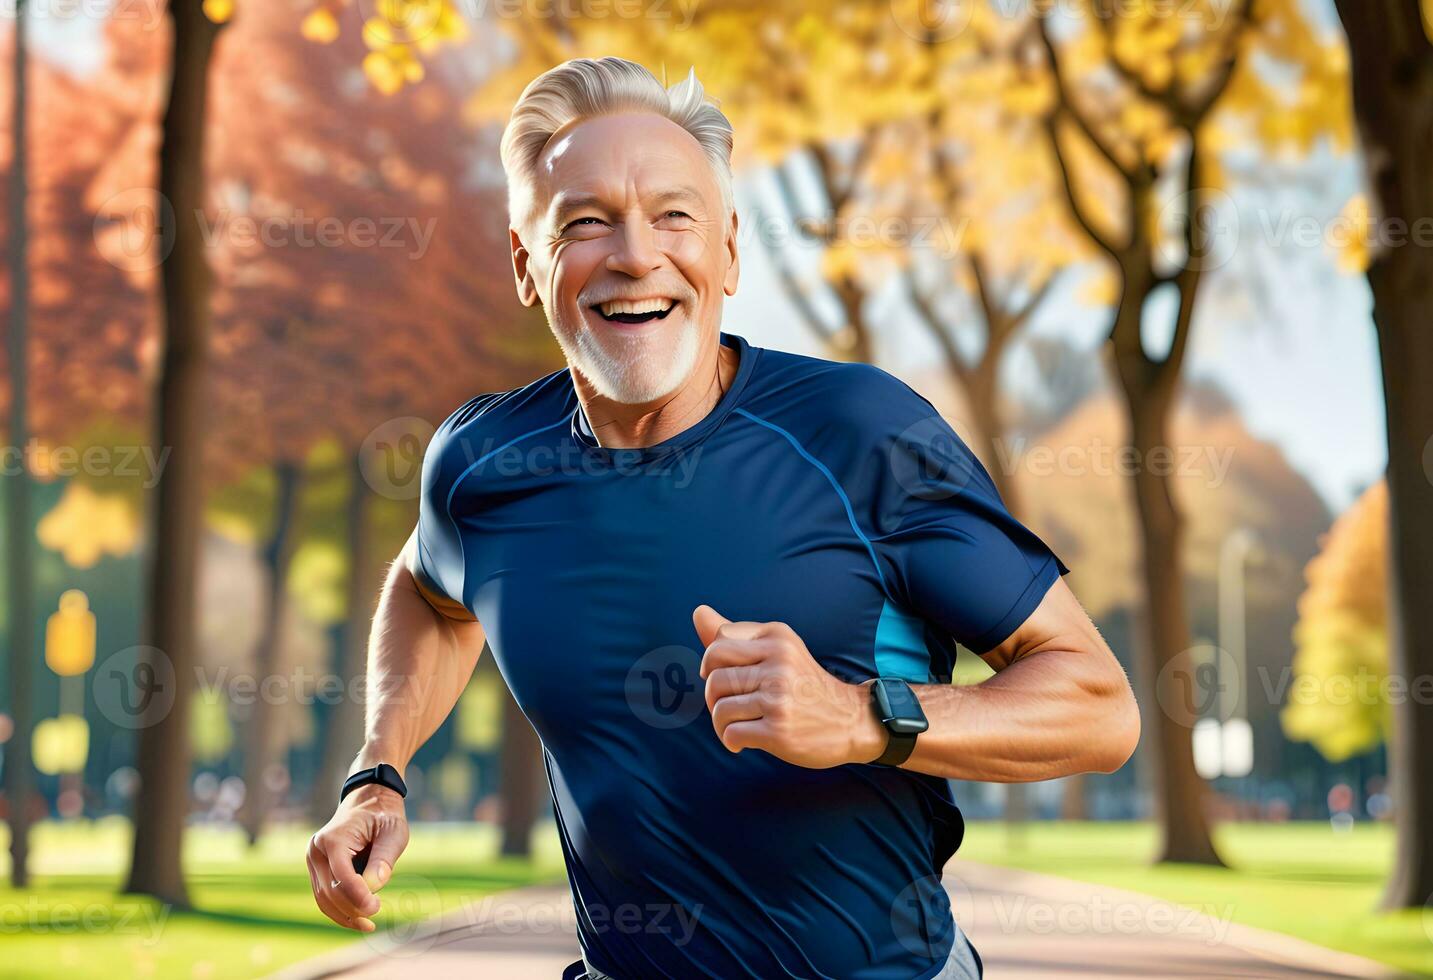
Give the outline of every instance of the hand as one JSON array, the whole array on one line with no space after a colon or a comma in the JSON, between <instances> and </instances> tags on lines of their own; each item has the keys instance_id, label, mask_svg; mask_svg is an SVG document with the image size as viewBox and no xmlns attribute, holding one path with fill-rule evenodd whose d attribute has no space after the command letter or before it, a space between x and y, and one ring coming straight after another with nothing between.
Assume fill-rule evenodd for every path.
<instances>
[{"instance_id":1,"label":"hand","mask_svg":"<svg viewBox=\"0 0 1433 980\"><path fill-rule=\"evenodd\" d=\"M869 682L853 685L834 676L817 663L799 636L785 623L732 622L705 604L694 611L693 622L705 650L700 669L714 729L724 745L735 754L750 747L763 750L787 762L809 768L821 769L849 763L868 763L882 755L888 738L870 704Z\"/></svg>"},{"instance_id":2,"label":"hand","mask_svg":"<svg viewBox=\"0 0 1433 980\"><path fill-rule=\"evenodd\" d=\"M330 821L310 839L307 851L307 865L316 902L325 915L341 926L367 933L376 930L372 918L381 906L376 894L391 878L393 865L408 843L409 833L403 799L394 790L375 784L368 784L355 789L342 801ZM361 857L366 861L361 875L355 868L354 860Z\"/></svg>"}]
</instances>

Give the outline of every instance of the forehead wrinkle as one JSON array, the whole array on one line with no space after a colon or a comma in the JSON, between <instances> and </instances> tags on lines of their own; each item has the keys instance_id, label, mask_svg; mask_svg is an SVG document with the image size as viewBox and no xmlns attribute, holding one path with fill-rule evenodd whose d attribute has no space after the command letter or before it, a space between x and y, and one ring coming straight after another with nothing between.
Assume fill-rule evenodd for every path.
<instances>
[{"instance_id":1,"label":"forehead wrinkle","mask_svg":"<svg viewBox=\"0 0 1433 980\"><path fill-rule=\"evenodd\" d=\"M643 156L636 161L639 169L654 156L663 155L674 157L685 167L689 165L709 169L710 164L700 144L692 134L680 125L655 112L636 111L608 113L571 120L562 126L550 136L537 158L548 192L546 212L555 215L554 206L562 202L562 210L570 210L562 200L564 189L553 190L558 168L577 140L577 130L585 123L597 123L619 116L633 116L657 121L657 127L666 132L680 134L679 145L665 144L644 147ZM698 201L705 201L705 196L696 184L683 184L676 188ZM720 197L720 185L713 174L709 174L715 185L716 192ZM624 182L631 183L641 175L628 174ZM582 203L600 204L595 195L588 195L593 199ZM668 197L673 196L670 191L663 191Z\"/></svg>"},{"instance_id":2,"label":"forehead wrinkle","mask_svg":"<svg viewBox=\"0 0 1433 980\"><path fill-rule=\"evenodd\" d=\"M585 207L605 208L607 202L602 194L583 191L560 190L553 198L551 204L554 213L559 214ZM703 196L700 190L693 185L681 184L644 195L638 188L628 188L635 197L645 197L653 206L682 199L701 200Z\"/></svg>"}]
</instances>

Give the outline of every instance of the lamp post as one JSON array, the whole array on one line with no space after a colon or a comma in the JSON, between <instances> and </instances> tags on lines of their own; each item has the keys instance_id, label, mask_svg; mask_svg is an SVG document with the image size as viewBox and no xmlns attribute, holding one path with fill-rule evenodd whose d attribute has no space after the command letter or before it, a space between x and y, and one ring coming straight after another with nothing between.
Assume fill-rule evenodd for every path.
<instances>
[{"instance_id":1,"label":"lamp post","mask_svg":"<svg viewBox=\"0 0 1433 980\"><path fill-rule=\"evenodd\" d=\"M1219 646L1226 656L1219 659L1220 668L1230 668L1233 678L1219 677L1220 754L1222 775L1241 779L1252 771L1254 751L1252 729L1249 721L1246 689L1248 676L1246 571L1249 559L1259 559L1259 543L1256 535L1247 527L1240 527L1225 538L1220 548L1218 587L1218 622Z\"/></svg>"}]
</instances>

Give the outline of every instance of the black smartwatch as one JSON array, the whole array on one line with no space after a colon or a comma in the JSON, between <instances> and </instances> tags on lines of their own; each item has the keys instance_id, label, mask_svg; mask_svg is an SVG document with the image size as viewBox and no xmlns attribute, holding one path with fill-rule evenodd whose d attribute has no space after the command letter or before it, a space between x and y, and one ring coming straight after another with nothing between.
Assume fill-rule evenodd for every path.
<instances>
[{"instance_id":1,"label":"black smartwatch","mask_svg":"<svg viewBox=\"0 0 1433 980\"><path fill-rule=\"evenodd\" d=\"M879 677L871 686L872 704L878 719L888 733L887 748L873 764L888 766L898 766L905 762L913 752L919 735L929 728L928 722L919 701L909 683L899 678Z\"/></svg>"},{"instance_id":2,"label":"black smartwatch","mask_svg":"<svg viewBox=\"0 0 1433 980\"><path fill-rule=\"evenodd\" d=\"M393 790L406 799L407 787L395 767L386 763L380 763L376 767L359 770L348 777L343 784L340 796L340 802L352 791L361 786L374 783Z\"/></svg>"}]
</instances>

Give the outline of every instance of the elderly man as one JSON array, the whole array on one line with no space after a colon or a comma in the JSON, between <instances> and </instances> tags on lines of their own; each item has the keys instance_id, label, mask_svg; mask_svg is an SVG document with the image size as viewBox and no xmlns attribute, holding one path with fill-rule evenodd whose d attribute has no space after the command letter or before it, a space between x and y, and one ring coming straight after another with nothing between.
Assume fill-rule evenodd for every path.
<instances>
[{"instance_id":1,"label":"elderly man","mask_svg":"<svg viewBox=\"0 0 1433 980\"><path fill-rule=\"evenodd\" d=\"M308 857L317 903L338 924L369 932L382 888L407 841L402 770L457 702L486 640L511 691L540 737L585 960L568 970L600 979L784 977L895 980L979 976L979 958L956 924L939 875L964 833L947 780L1026 781L1121 767L1138 741L1138 713L1124 673L1065 584L1063 563L1006 511L987 473L925 399L880 369L765 350L721 329L723 298L737 290L739 261L730 169L732 129L693 76L669 90L639 64L610 58L570 61L538 77L518 100L500 147L509 182L512 264L521 301L542 306L569 367L510 391L477 395L441 424L426 454L419 525L387 578L373 630L366 740L333 818L311 841ZM958 643L984 658L998 673L978 686L950 685Z\"/></svg>"}]
</instances>

